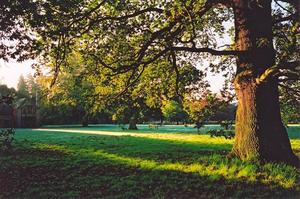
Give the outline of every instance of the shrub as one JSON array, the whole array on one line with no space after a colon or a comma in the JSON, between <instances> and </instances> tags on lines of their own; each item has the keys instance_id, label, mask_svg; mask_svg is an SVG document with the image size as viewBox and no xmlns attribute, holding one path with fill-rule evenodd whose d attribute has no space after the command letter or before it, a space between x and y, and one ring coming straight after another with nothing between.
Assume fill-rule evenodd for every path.
<instances>
[{"instance_id":1,"label":"shrub","mask_svg":"<svg viewBox=\"0 0 300 199\"><path fill-rule=\"evenodd\" d=\"M234 138L235 135L233 126L233 122L231 121L221 121L219 122L222 129L218 130L212 130L208 131L208 135L209 133L211 137L218 137L222 136L226 138L226 139L230 139Z\"/></svg>"},{"instance_id":2,"label":"shrub","mask_svg":"<svg viewBox=\"0 0 300 199\"><path fill-rule=\"evenodd\" d=\"M221 127L222 128L226 130L233 130L233 121L225 120L219 122Z\"/></svg>"},{"instance_id":3,"label":"shrub","mask_svg":"<svg viewBox=\"0 0 300 199\"><path fill-rule=\"evenodd\" d=\"M222 136L226 138L226 139L230 139L234 138L235 135L234 131L230 130L226 130L220 129L222 130L212 130L208 131L208 135L209 133L211 137L220 137Z\"/></svg>"},{"instance_id":4,"label":"shrub","mask_svg":"<svg viewBox=\"0 0 300 199\"><path fill-rule=\"evenodd\" d=\"M8 128L6 129L2 129L0 132L0 150L6 152L6 151L10 151L12 147L12 143L14 140L15 130L12 128Z\"/></svg>"}]
</instances>

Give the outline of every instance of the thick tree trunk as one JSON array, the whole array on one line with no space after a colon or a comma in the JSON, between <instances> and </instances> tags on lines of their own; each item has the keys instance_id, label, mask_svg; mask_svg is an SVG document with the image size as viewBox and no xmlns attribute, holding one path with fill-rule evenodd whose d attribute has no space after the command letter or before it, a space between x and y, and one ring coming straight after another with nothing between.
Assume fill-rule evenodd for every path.
<instances>
[{"instance_id":1,"label":"thick tree trunk","mask_svg":"<svg viewBox=\"0 0 300 199\"><path fill-rule=\"evenodd\" d=\"M138 129L136 123L136 121L134 120L130 120L128 129L131 130L137 130Z\"/></svg>"},{"instance_id":2,"label":"thick tree trunk","mask_svg":"<svg viewBox=\"0 0 300 199\"><path fill-rule=\"evenodd\" d=\"M138 115L136 110L135 109L131 117L130 116L129 125L128 129L131 130L137 130L138 128L137 127Z\"/></svg>"},{"instance_id":3,"label":"thick tree trunk","mask_svg":"<svg viewBox=\"0 0 300 199\"><path fill-rule=\"evenodd\" d=\"M163 115L161 115L160 122L161 127L162 126L164 121Z\"/></svg>"},{"instance_id":4,"label":"thick tree trunk","mask_svg":"<svg viewBox=\"0 0 300 199\"><path fill-rule=\"evenodd\" d=\"M82 127L88 127L88 122L89 121L88 117L89 119L88 114L84 114L84 116L82 118Z\"/></svg>"},{"instance_id":5,"label":"thick tree trunk","mask_svg":"<svg viewBox=\"0 0 300 199\"><path fill-rule=\"evenodd\" d=\"M278 84L275 78L270 77L262 79L262 74L269 68L275 64L275 55L273 47L271 7L271 0L260 1L238 0L233 0L233 7L235 18L235 34L236 49L242 52L237 59L237 74L235 80L235 86L238 102L238 107L236 115L236 134L235 143L233 149L234 154L245 160L258 160L282 162L290 164L297 165L298 163L297 157L293 154L287 132L281 121L279 102Z\"/></svg>"}]
</instances>

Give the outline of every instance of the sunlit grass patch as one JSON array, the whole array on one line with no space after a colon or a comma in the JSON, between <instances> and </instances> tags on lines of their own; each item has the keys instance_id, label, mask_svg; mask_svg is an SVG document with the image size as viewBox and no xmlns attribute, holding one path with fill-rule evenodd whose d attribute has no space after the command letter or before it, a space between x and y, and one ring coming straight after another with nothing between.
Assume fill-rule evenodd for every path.
<instances>
[{"instance_id":1,"label":"sunlit grass patch","mask_svg":"<svg viewBox=\"0 0 300 199\"><path fill-rule=\"evenodd\" d=\"M294 186L296 186L296 181L299 174L299 172L297 172L297 170L292 167L286 165L280 164L272 164L268 163L268 164L263 165L263 170L268 176L264 179L263 180L267 182L277 182L282 186L285 188L290 188Z\"/></svg>"},{"instance_id":2,"label":"sunlit grass patch","mask_svg":"<svg viewBox=\"0 0 300 199\"><path fill-rule=\"evenodd\" d=\"M220 138L211 138L206 135L200 135L192 133L152 132L97 132L94 128L92 133L80 133L80 129L76 129L76 133L67 131L62 132L58 128L56 132L48 130L41 131L33 130L18 130L14 147L16 152L5 157L0 157L0 198L14 197L47 198L51 197L60 198L190 198L202 198L231 197L235 198L256 197L277 197L292 198L299 193L299 173L294 167L278 164L270 164L260 165L248 162L243 162L235 158L227 158L226 154L230 151L233 141ZM292 140L293 149L299 150L299 140Z\"/></svg>"}]
</instances>

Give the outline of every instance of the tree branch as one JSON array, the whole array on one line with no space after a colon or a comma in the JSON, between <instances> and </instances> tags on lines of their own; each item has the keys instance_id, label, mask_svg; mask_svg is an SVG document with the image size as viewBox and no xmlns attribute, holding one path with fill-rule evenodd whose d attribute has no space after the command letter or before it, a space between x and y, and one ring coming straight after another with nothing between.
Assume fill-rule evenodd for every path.
<instances>
[{"instance_id":1,"label":"tree branch","mask_svg":"<svg viewBox=\"0 0 300 199\"><path fill-rule=\"evenodd\" d=\"M180 96L178 97L182 98L184 97L180 95L179 90L179 79L180 75L177 65L176 55L174 51L171 51L171 58L172 66L175 72L176 76L176 80L175 89L177 96Z\"/></svg>"},{"instance_id":2,"label":"tree branch","mask_svg":"<svg viewBox=\"0 0 300 199\"><path fill-rule=\"evenodd\" d=\"M285 62L278 64L278 67L281 69L285 69L294 70L298 71L296 70L300 70L300 61L294 61L292 62Z\"/></svg>"},{"instance_id":3,"label":"tree branch","mask_svg":"<svg viewBox=\"0 0 300 199\"><path fill-rule=\"evenodd\" d=\"M287 9L279 3L277 2L279 1L275 0L275 3L282 9L287 12L291 14L294 14L292 12Z\"/></svg>"},{"instance_id":4,"label":"tree branch","mask_svg":"<svg viewBox=\"0 0 300 199\"><path fill-rule=\"evenodd\" d=\"M268 79L272 77L275 78L277 78L279 82L287 81L292 80L298 80L300 77L298 73L296 72L298 67L299 67L300 62L298 61L294 61L296 62L287 62L276 65L269 68L264 71L260 76L256 78L256 83L259 84L266 81ZM281 77L288 77L284 79L278 79ZM283 68L286 71L282 71Z\"/></svg>"},{"instance_id":5,"label":"tree branch","mask_svg":"<svg viewBox=\"0 0 300 199\"><path fill-rule=\"evenodd\" d=\"M65 40L65 36L64 35L60 35L56 49L55 61L54 70L54 75L52 80L50 84L50 88L54 87L53 86L56 82L59 74L60 68L63 63L65 60L67 48Z\"/></svg>"},{"instance_id":6,"label":"tree branch","mask_svg":"<svg viewBox=\"0 0 300 199\"><path fill-rule=\"evenodd\" d=\"M299 1L297 0L275 0L275 2L281 1L282 2L289 3L293 5L298 5L299 3Z\"/></svg>"},{"instance_id":7,"label":"tree branch","mask_svg":"<svg viewBox=\"0 0 300 199\"><path fill-rule=\"evenodd\" d=\"M155 12L160 13L160 14L164 12L164 10L159 8L149 7L151 8L142 9L144 10L139 10L133 13L121 16L111 17L113 16L106 16L99 19L99 21L110 20L122 20L132 18L145 13L150 12Z\"/></svg>"},{"instance_id":8,"label":"tree branch","mask_svg":"<svg viewBox=\"0 0 300 199\"><path fill-rule=\"evenodd\" d=\"M288 16L276 19L273 20L273 24L279 23L292 20L297 20L297 15L299 14L295 13L293 14L292 14Z\"/></svg>"},{"instance_id":9,"label":"tree branch","mask_svg":"<svg viewBox=\"0 0 300 199\"><path fill-rule=\"evenodd\" d=\"M292 91L292 94L298 96L296 97L300 97L300 93L299 95L300 91L300 90L295 88L293 88L284 84L281 83L277 84L288 91Z\"/></svg>"},{"instance_id":10,"label":"tree branch","mask_svg":"<svg viewBox=\"0 0 300 199\"><path fill-rule=\"evenodd\" d=\"M183 30L178 29L178 31L171 31L175 26L184 19L185 15L190 13L185 13L182 15L178 15L173 18L168 18L169 24L163 28L157 31L153 32L149 39L142 45L137 53L133 56L131 64L123 65L121 64L115 67L111 65L106 64L104 60L100 59L98 61L103 67L110 69L113 73L118 74L136 70L141 66L145 67L149 64L155 61L165 54L169 51L177 51L200 52L206 52L210 53L214 55L237 55L241 52L235 51L221 51L215 50L208 48L199 48L175 47L163 49L158 49L158 53L154 55L146 56L149 52L149 47L151 47L156 40L161 39L166 43L170 42L169 34L173 38ZM136 11L132 13L118 16L101 16L101 13L97 12L102 5L107 1L103 0L93 8L91 10L80 16L65 27L61 32L65 33L68 31L80 32L85 31L95 25L106 20L114 20L118 21L136 17L145 13L150 12L162 13L165 11L163 9L151 7ZM208 11L215 5L220 4L226 4L227 0L207 0L204 5L197 10L195 14L202 16ZM81 22L86 19L90 20L89 21L88 25L76 30L76 24ZM58 74L61 63L57 62L56 73ZM61 58L65 57L63 52L62 56ZM91 17L92 13L96 14ZM56 80L57 75L55 73L55 78ZM51 84L55 84L55 80ZM72 27L74 28L72 31ZM93 19L91 18L96 17Z\"/></svg>"},{"instance_id":11,"label":"tree branch","mask_svg":"<svg viewBox=\"0 0 300 199\"><path fill-rule=\"evenodd\" d=\"M100 8L106 1L107 0L104 0L101 2L93 8L81 16L70 23L67 27L71 27L73 24L86 18L87 17L88 17L94 12Z\"/></svg>"},{"instance_id":12,"label":"tree branch","mask_svg":"<svg viewBox=\"0 0 300 199\"><path fill-rule=\"evenodd\" d=\"M210 53L210 54L219 56L226 55L240 55L246 52L242 51L230 50L217 50L209 48L204 47L206 48L189 47L170 47L171 50L176 51L184 51L188 52L203 53Z\"/></svg>"},{"instance_id":13,"label":"tree branch","mask_svg":"<svg viewBox=\"0 0 300 199\"><path fill-rule=\"evenodd\" d=\"M300 80L300 76L298 74L288 73L286 74L284 74L280 77L286 77L283 79L278 79L278 82L282 82L293 81L299 81Z\"/></svg>"}]
</instances>

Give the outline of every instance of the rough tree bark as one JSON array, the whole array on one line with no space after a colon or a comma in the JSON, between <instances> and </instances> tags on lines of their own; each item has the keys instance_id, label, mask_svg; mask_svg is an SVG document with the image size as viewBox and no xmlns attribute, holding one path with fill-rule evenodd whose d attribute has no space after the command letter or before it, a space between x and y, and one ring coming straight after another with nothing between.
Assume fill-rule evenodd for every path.
<instances>
[{"instance_id":1,"label":"rough tree bark","mask_svg":"<svg viewBox=\"0 0 300 199\"><path fill-rule=\"evenodd\" d=\"M235 25L235 34L236 50L243 52L237 57L237 72L234 84L238 101L238 107L236 115L236 137L232 153L244 160L257 160L283 162L294 165L298 165L299 163L297 158L292 151L290 142L285 128L281 120L279 102L278 84L276 79L271 77L265 79L261 81L260 77L266 70L275 65L275 52L273 46L271 7L271 0L256 1L244 0L233 0L233 5Z\"/></svg>"}]
</instances>

